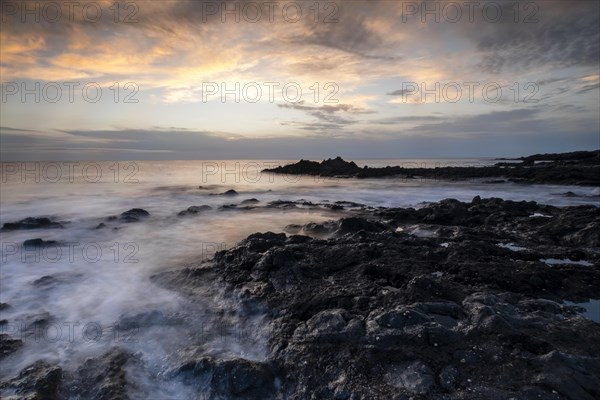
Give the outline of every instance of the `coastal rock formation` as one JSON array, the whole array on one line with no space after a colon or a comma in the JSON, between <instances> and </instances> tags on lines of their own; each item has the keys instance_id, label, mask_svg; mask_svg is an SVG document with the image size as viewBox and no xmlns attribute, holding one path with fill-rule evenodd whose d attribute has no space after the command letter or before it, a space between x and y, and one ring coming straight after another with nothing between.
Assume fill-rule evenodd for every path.
<instances>
[{"instance_id":1,"label":"coastal rock formation","mask_svg":"<svg viewBox=\"0 0 600 400\"><path fill-rule=\"evenodd\" d=\"M180 384L185 398L294 399L433 399L438 400L511 399L592 400L600 397L600 317L594 321L582 316L580 306L571 304L600 298L600 209L594 206L556 207L523 201L476 197L470 203L449 199L417 208L366 208L358 206L339 220L286 227L304 235L267 232L252 234L232 248L216 253L212 261L153 275L152 282L174 291L200 305L218 293L223 295L214 316L226 320L235 314L244 317L235 321L259 321L248 337L260 337L266 347L264 358L210 355L202 343L185 343L160 366L147 364L134 353L117 347L100 356L90 358L70 372L40 360L0 383L1 391L26 398L61 398L122 399L151 396L149 387L139 387L140 377L156 386ZM183 316L153 310L122 315L117 322L121 330L164 327L185 329ZM9 358L22 344L17 338L2 335L2 355ZM28 316L28 326L51 320L50 314ZM302 206L302 202L277 203L277 207Z\"/></svg>"},{"instance_id":2,"label":"coastal rock formation","mask_svg":"<svg viewBox=\"0 0 600 400\"><path fill-rule=\"evenodd\" d=\"M426 179L464 180L485 178L490 183L502 182L502 177L515 182L600 186L600 150L557 154L535 155L518 159L522 162L499 162L492 166L441 166L434 168L418 168L398 166L388 166L381 168L358 167L354 162L347 162L340 157L326 160L320 163L312 161L301 160L297 163L263 170L270 173L297 175L311 175L329 177L382 178L380 177L399 176L409 180L417 178Z\"/></svg>"},{"instance_id":3,"label":"coastal rock formation","mask_svg":"<svg viewBox=\"0 0 600 400\"><path fill-rule=\"evenodd\" d=\"M600 396L600 325L579 316L577 307L567 306L562 301L600 297L600 242L595 232L600 230L600 210L594 206L558 208L531 203L476 198L470 203L447 200L419 209L382 209L365 218L352 217L338 221L328 240L266 232L249 236L239 246L216 254L210 272L246 304L266 304L270 318L268 366L280 384L276 392L286 398L390 399L428 398L445 399L503 398L532 399L592 399ZM194 285L189 279L194 269L161 273L159 280L172 288ZM591 266L567 264L547 265L541 259L566 256L587 260ZM405 227L424 224L433 234L423 238ZM257 390L266 393L274 389L266 378ZM508 243L517 243L521 251L500 246ZM197 273L208 276L205 268Z\"/></svg>"}]
</instances>

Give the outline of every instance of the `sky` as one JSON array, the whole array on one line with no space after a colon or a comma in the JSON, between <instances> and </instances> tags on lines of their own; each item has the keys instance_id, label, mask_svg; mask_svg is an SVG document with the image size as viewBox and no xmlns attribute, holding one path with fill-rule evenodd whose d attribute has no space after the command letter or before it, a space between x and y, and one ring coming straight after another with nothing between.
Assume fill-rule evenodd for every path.
<instances>
[{"instance_id":1,"label":"sky","mask_svg":"<svg viewBox=\"0 0 600 400\"><path fill-rule=\"evenodd\" d=\"M349 159L523 156L527 154L600 149L600 1L367 1L349 0L327 1L168 1L1 1L0 68L1 89L0 156L1 161L49 160L318 159L339 156Z\"/></svg>"}]
</instances>

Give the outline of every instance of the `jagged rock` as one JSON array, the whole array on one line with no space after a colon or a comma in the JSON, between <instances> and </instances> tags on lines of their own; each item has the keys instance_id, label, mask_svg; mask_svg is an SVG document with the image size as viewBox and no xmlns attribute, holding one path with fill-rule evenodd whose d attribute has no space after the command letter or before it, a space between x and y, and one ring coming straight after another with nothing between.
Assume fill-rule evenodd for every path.
<instances>
[{"instance_id":1,"label":"jagged rock","mask_svg":"<svg viewBox=\"0 0 600 400\"><path fill-rule=\"evenodd\" d=\"M19 399L52 400L59 398L59 388L61 383L63 372L61 368L50 364L44 361L37 361L22 370L16 378L0 383L0 389L8 391L9 390L17 394Z\"/></svg>"},{"instance_id":2,"label":"jagged rock","mask_svg":"<svg viewBox=\"0 0 600 400\"><path fill-rule=\"evenodd\" d=\"M79 384L80 391L79 395L83 398L94 400L125 400L129 399L128 392L128 387L136 384L128 378L126 366L130 360L135 361L131 354L121 349L114 348L100 357L87 359L77 370L77 380Z\"/></svg>"}]
</instances>

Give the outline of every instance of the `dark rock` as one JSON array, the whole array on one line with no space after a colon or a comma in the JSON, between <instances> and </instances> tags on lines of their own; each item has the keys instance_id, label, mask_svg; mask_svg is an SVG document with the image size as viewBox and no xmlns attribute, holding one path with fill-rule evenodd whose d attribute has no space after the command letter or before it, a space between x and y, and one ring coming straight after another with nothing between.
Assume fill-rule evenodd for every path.
<instances>
[{"instance_id":1,"label":"dark rock","mask_svg":"<svg viewBox=\"0 0 600 400\"><path fill-rule=\"evenodd\" d=\"M360 168L353 162L347 162L340 158L326 160L320 163L311 161L301 160L297 163L264 170L267 172L284 174L368 178L379 178L393 176L403 176L407 178L420 177L424 179L446 179L450 180L485 179L484 183L503 183L507 180L520 182L586 185L591 186L600 186L600 150L587 152L577 152L577 156L572 156L568 153L554 155L547 163L535 164L538 155L522 158L522 163L499 163L493 166L473 167L450 166L431 168L405 168L401 166L389 166L382 168Z\"/></svg>"},{"instance_id":2,"label":"dark rock","mask_svg":"<svg viewBox=\"0 0 600 400\"><path fill-rule=\"evenodd\" d=\"M260 399L273 398L274 386L274 376L269 367L264 364L241 359L221 360L206 357L198 360L188 362L180 367L176 373L185 383L196 387L199 394L213 398Z\"/></svg>"},{"instance_id":3,"label":"dark rock","mask_svg":"<svg viewBox=\"0 0 600 400\"><path fill-rule=\"evenodd\" d=\"M415 361L392 366L388 371L385 376L386 381L391 385L400 389L404 389L413 394L422 395L429 393L432 389L435 383L432 371L421 361Z\"/></svg>"},{"instance_id":4,"label":"dark rock","mask_svg":"<svg viewBox=\"0 0 600 400\"><path fill-rule=\"evenodd\" d=\"M597 399L600 395L600 374L600 363L597 358L581 357L565 354L554 351L532 360L533 365L539 368L543 371L536 375L533 382L555 390L567 398L573 400L590 400Z\"/></svg>"},{"instance_id":5,"label":"dark rock","mask_svg":"<svg viewBox=\"0 0 600 400\"><path fill-rule=\"evenodd\" d=\"M326 235L333 233L336 228L337 223L332 222L318 223L311 222L304 225L303 231L311 235L321 236Z\"/></svg>"},{"instance_id":6,"label":"dark rock","mask_svg":"<svg viewBox=\"0 0 600 400\"><path fill-rule=\"evenodd\" d=\"M199 267L161 273L152 281L196 298L208 286L221 287L241 299L246 313L265 312L268 345L267 364L276 373L278 385L260 385L266 398L333 398L405 399L414 398L464 400L493 398L528 400L548 394L547 398L598 398L600 334L596 323L578 316L575 309L561 305L563 300L582 302L597 297L600 284L600 253L594 251L595 231L600 231L600 208L587 206L558 208L535 203L476 198L467 203L450 199L415 209L362 209L344 220L287 228L296 232L320 231L322 239L271 232L254 234L228 250L216 253L212 262ZM215 397L232 397L230 388L222 389L213 379L215 368L222 360L206 360L196 369L197 357L183 370L191 371L188 383ZM593 266L561 265L548 266L538 260L545 258L563 258L567 256L589 261ZM432 231L436 234L425 238L395 230L408 225ZM513 251L496 244L517 243L528 251ZM553 218L529 218L537 212ZM346 234L334 234L342 225Z\"/></svg>"},{"instance_id":7,"label":"dark rock","mask_svg":"<svg viewBox=\"0 0 600 400\"><path fill-rule=\"evenodd\" d=\"M296 224L290 224L284 227L285 232L293 234L297 234L302 231L303 228L302 225Z\"/></svg>"},{"instance_id":8,"label":"dark rock","mask_svg":"<svg viewBox=\"0 0 600 400\"><path fill-rule=\"evenodd\" d=\"M40 229L44 229L65 228L61 223L52 221L48 218L42 217L35 218L33 217L29 217L22 220L15 222L8 222L3 224L2 230L21 230Z\"/></svg>"},{"instance_id":9,"label":"dark rock","mask_svg":"<svg viewBox=\"0 0 600 400\"><path fill-rule=\"evenodd\" d=\"M487 180L483 181L483 183L490 184L495 184L506 183L507 181L503 179L494 179L492 180Z\"/></svg>"},{"instance_id":10,"label":"dark rock","mask_svg":"<svg viewBox=\"0 0 600 400\"><path fill-rule=\"evenodd\" d=\"M76 282L82 278L84 274L78 273L64 272L60 272L53 275L46 275L39 278L32 282L33 286L40 288L47 288L66 283L72 283Z\"/></svg>"},{"instance_id":11,"label":"dark rock","mask_svg":"<svg viewBox=\"0 0 600 400\"><path fill-rule=\"evenodd\" d=\"M352 320L345 310L335 309L321 311L304 323L299 325L294 334L294 340L303 342L307 341L326 342L346 341L358 339L364 336L364 329L362 323L357 320Z\"/></svg>"},{"instance_id":12,"label":"dark rock","mask_svg":"<svg viewBox=\"0 0 600 400\"><path fill-rule=\"evenodd\" d=\"M37 361L22 370L17 377L0 384L0 389L13 391L17 394L19 399L53 400L59 398L59 390L61 383L63 372L61 367L53 366L44 361Z\"/></svg>"},{"instance_id":13,"label":"dark rock","mask_svg":"<svg viewBox=\"0 0 600 400\"><path fill-rule=\"evenodd\" d=\"M451 391L455 389L458 383L459 375L459 371L456 367L452 365L448 365L441 370L439 374L439 383L440 387L447 391Z\"/></svg>"},{"instance_id":14,"label":"dark rock","mask_svg":"<svg viewBox=\"0 0 600 400\"><path fill-rule=\"evenodd\" d=\"M228 190L226 192L220 193L217 195L224 196L237 196L239 193L236 191L232 189Z\"/></svg>"},{"instance_id":15,"label":"dark rock","mask_svg":"<svg viewBox=\"0 0 600 400\"><path fill-rule=\"evenodd\" d=\"M23 344L22 340L18 339L13 339L7 334L2 333L0 336L0 360L6 356L13 353L19 349Z\"/></svg>"},{"instance_id":16,"label":"dark rock","mask_svg":"<svg viewBox=\"0 0 600 400\"><path fill-rule=\"evenodd\" d=\"M249 236L245 239L242 243L247 246L250 251L255 252L262 253L266 251L275 246L279 246L285 243L286 239L285 233L279 233L268 232L264 233L256 233Z\"/></svg>"},{"instance_id":17,"label":"dark rock","mask_svg":"<svg viewBox=\"0 0 600 400\"><path fill-rule=\"evenodd\" d=\"M106 224L102 222L103 223L99 223L94 229L102 229L107 227L107 225Z\"/></svg>"},{"instance_id":18,"label":"dark rock","mask_svg":"<svg viewBox=\"0 0 600 400\"><path fill-rule=\"evenodd\" d=\"M207 205L203 205L201 206L191 206L189 207L185 210L180 211L177 215L179 216L196 215L202 212L213 209L213 208Z\"/></svg>"},{"instance_id":19,"label":"dark rock","mask_svg":"<svg viewBox=\"0 0 600 400\"><path fill-rule=\"evenodd\" d=\"M137 222L141 220L150 216L150 213L143 209L138 208L134 208L122 213L119 218L122 222L130 223L133 222Z\"/></svg>"},{"instance_id":20,"label":"dark rock","mask_svg":"<svg viewBox=\"0 0 600 400\"><path fill-rule=\"evenodd\" d=\"M289 174L316 175L328 176L347 175L357 174L361 169L353 162L346 162L341 157L337 157L334 159L325 160L320 163L304 160L300 160L298 163L285 166L280 166L273 169L267 169L264 171L269 172Z\"/></svg>"},{"instance_id":21,"label":"dark rock","mask_svg":"<svg viewBox=\"0 0 600 400\"><path fill-rule=\"evenodd\" d=\"M160 325L179 325L182 323L182 319L176 316L168 316L158 310L152 310L154 311L140 313L132 315L121 315L117 323L118 329L123 331Z\"/></svg>"},{"instance_id":22,"label":"dark rock","mask_svg":"<svg viewBox=\"0 0 600 400\"><path fill-rule=\"evenodd\" d=\"M45 311L41 311L41 312L23 315L16 318L16 322L18 322L24 334L34 334L35 328L44 327L54 319L49 312Z\"/></svg>"},{"instance_id":23,"label":"dark rock","mask_svg":"<svg viewBox=\"0 0 600 400\"><path fill-rule=\"evenodd\" d=\"M410 308L404 307L396 310L386 312L374 318L378 325L389 328L402 329L414 325L421 325L432 320L426 316Z\"/></svg>"},{"instance_id":24,"label":"dark rock","mask_svg":"<svg viewBox=\"0 0 600 400\"><path fill-rule=\"evenodd\" d=\"M338 234L342 234L353 233L361 231L372 232L380 232L385 229L384 225L377 221L369 221L365 219L357 217L350 217L348 218L344 218L339 221L339 227L336 232Z\"/></svg>"},{"instance_id":25,"label":"dark rock","mask_svg":"<svg viewBox=\"0 0 600 400\"><path fill-rule=\"evenodd\" d=\"M33 284L35 286L46 286L55 284L57 281L54 277L46 275L34 281Z\"/></svg>"},{"instance_id":26,"label":"dark rock","mask_svg":"<svg viewBox=\"0 0 600 400\"><path fill-rule=\"evenodd\" d=\"M255 198L249 198L251 199L246 199L241 202L241 204L254 204L259 203L259 200Z\"/></svg>"},{"instance_id":27,"label":"dark rock","mask_svg":"<svg viewBox=\"0 0 600 400\"><path fill-rule=\"evenodd\" d=\"M77 378L81 392L80 397L93 400L129 399L128 392L128 387L132 385L127 376L126 364L132 359L132 355L125 351L120 349L115 348L100 357L87 359L77 371Z\"/></svg>"},{"instance_id":28,"label":"dark rock","mask_svg":"<svg viewBox=\"0 0 600 400\"><path fill-rule=\"evenodd\" d=\"M46 241L40 238L36 238L34 239L29 239L24 241L23 243L23 247L28 248L42 248L50 246L57 246L59 242L51 240Z\"/></svg>"}]
</instances>

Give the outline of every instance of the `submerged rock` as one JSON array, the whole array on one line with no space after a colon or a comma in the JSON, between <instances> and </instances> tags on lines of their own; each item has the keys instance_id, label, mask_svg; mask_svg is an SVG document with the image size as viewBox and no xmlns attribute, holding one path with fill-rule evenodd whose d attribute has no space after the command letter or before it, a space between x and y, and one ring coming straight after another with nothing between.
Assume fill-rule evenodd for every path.
<instances>
[{"instance_id":1,"label":"submerged rock","mask_svg":"<svg viewBox=\"0 0 600 400\"><path fill-rule=\"evenodd\" d=\"M49 246L57 246L58 242L53 240L49 240L47 241L40 238L37 238L33 239L29 239L24 241L23 243L23 247L28 248L43 248Z\"/></svg>"},{"instance_id":2,"label":"submerged rock","mask_svg":"<svg viewBox=\"0 0 600 400\"><path fill-rule=\"evenodd\" d=\"M251 199L246 199L241 202L241 204L255 204L261 202L258 199L254 198L249 198Z\"/></svg>"},{"instance_id":3,"label":"submerged rock","mask_svg":"<svg viewBox=\"0 0 600 400\"><path fill-rule=\"evenodd\" d=\"M23 345L23 341L19 339L15 339L10 337L10 335L2 333L0 336L0 359L15 352Z\"/></svg>"},{"instance_id":4,"label":"submerged rock","mask_svg":"<svg viewBox=\"0 0 600 400\"><path fill-rule=\"evenodd\" d=\"M117 323L118 330L128 330L140 328L145 328L160 325L178 325L182 323L182 320L176 316L166 315L162 312L158 310L152 310L154 311L140 313L131 315L125 314L120 317Z\"/></svg>"},{"instance_id":5,"label":"submerged rock","mask_svg":"<svg viewBox=\"0 0 600 400\"><path fill-rule=\"evenodd\" d=\"M203 205L201 206L191 206L189 207L185 210L180 211L177 215L179 216L196 215L202 212L207 211L212 209L213 208L207 205Z\"/></svg>"},{"instance_id":6,"label":"submerged rock","mask_svg":"<svg viewBox=\"0 0 600 400\"><path fill-rule=\"evenodd\" d=\"M221 193L216 194L212 194L212 195L225 196L231 196L229 197L237 196L239 193L233 189L230 189L226 191Z\"/></svg>"},{"instance_id":7,"label":"submerged rock","mask_svg":"<svg viewBox=\"0 0 600 400\"><path fill-rule=\"evenodd\" d=\"M46 229L65 228L62 224L58 222L52 221L48 218L44 217L29 217L22 220L15 222L8 222L3 224L2 230L19 230L42 229Z\"/></svg>"}]
</instances>

